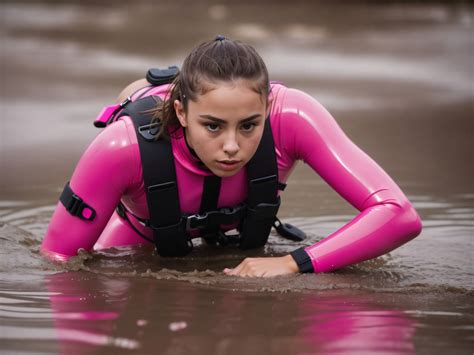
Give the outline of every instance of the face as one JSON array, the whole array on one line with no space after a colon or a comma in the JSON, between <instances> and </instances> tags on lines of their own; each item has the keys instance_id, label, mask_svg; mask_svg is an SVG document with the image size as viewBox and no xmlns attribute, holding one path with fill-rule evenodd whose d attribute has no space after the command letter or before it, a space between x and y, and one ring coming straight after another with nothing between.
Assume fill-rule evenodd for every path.
<instances>
[{"instance_id":1,"label":"face","mask_svg":"<svg viewBox=\"0 0 474 355\"><path fill-rule=\"evenodd\" d=\"M212 85L210 90L195 101L188 100L188 112L185 114L181 101L175 100L174 106L178 118L182 126L186 128L186 138L188 143L205 165L216 175L222 177L231 176L237 173L252 157L256 151L262 136L266 117L268 112L264 99L252 89L251 82L244 80L240 80L232 82L219 82Z\"/></svg>"}]
</instances>

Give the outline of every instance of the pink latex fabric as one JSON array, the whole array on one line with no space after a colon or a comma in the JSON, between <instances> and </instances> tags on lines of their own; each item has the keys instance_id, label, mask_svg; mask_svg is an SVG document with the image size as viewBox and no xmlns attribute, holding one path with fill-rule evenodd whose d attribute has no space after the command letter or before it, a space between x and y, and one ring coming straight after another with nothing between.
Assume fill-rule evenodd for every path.
<instances>
[{"instance_id":1,"label":"pink latex fabric","mask_svg":"<svg viewBox=\"0 0 474 355\"><path fill-rule=\"evenodd\" d=\"M324 107L313 98L300 90L288 88L280 84L272 84L271 96L272 106L270 117L277 158L280 182L286 182L297 160L303 160L336 191L360 212L354 219L321 241L304 249L311 258L315 272L326 272L385 254L417 236L421 230L421 219L401 190L385 172L347 137ZM94 140L81 158L69 183L74 192L97 211L97 217L92 221L85 221L69 214L61 203L57 205L42 245L42 252L53 259L63 260L76 254L79 248L90 250L122 245L146 243L114 210L120 201L134 214L142 218L149 218L143 183L140 154L134 127L129 117L125 117L105 128ZM180 205L184 213L198 213L205 176L211 174L189 151L180 129L171 139L178 182ZM242 169L236 175L222 179L221 191L217 207L233 206L246 200L247 190L246 170ZM151 94L165 96L168 86L161 86L148 91L145 95ZM134 226L151 238L152 231L135 221ZM145 88L134 94L135 98L145 93Z\"/></svg>"}]
</instances>

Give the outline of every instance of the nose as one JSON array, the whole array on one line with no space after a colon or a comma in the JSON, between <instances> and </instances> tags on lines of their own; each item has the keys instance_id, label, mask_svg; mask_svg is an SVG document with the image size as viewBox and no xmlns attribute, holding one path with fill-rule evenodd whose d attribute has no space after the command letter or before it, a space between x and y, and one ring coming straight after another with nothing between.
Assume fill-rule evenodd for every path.
<instances>
[{"instance_id":1,"label":"nose","mask_svg":"<svg viewBox=\"0 0 474 355\"><path fill-rule=\"evenodd\" d=\"M224 152L230 157L234 156L238 152L240 148L236 138L237 138L234 132L230 132L225 138L224 144L223 147Z\"/></svg>"}]
</instances>

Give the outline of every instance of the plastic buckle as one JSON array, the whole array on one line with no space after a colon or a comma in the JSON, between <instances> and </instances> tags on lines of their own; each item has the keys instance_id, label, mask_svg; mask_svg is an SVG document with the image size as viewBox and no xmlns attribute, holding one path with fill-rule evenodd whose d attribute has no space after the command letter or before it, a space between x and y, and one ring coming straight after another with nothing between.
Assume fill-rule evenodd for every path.
<instances>
[{"instance_id":1,"label":"plastic buckle","mask_svg":"<svg viewBox=\"0 0 474 355\"><path fill-rule=\"evenodd\" d=\"M234 207L225 207L215 211L211 211L205 212L201 214L195 214L185 217L185 224L186 230L205 228L210 224L215 225L223 225L230 224L234 223L243 218L246 207L244 204L240 204Z\"/></svg>"},{"instance_id":2,"label":"plastic buckle","mask_svg":"<svg viewBox=\"0 0 474 355\"><path fill-rule=\"evenodd\" d=\"M95 218L96 214L95 210L93 209L83 202L81 198L75 194L73 194L69 203L67 207L66 206L67 211L73 215L78 217L83 220L91 221Z\"/></svg>"},{"instance_id":3,"label":"plastic buckle","mask_svg":"<svg viewBox=\"0 0 474 355\"><path fill-rule=\"evenodd\" d=\"M138 129L139 134L146 140L149 141L154 141L156 138L161 126L161 122L155 122L150 124L139 126Z\"/></svg>"},{"instance_id":4,"label":"plastic buckle","mask_svg":"<svg viewBox=\"0 0 474 355\"><path fill-rule=\"evenodd\" d=\"M204 227L204 225L200 225L203 221L207 220L208 216L208 212L201 214L196 214L185 217L185 226L186 230L190 230L202 228Z\"/></svg>"}]
</instances>

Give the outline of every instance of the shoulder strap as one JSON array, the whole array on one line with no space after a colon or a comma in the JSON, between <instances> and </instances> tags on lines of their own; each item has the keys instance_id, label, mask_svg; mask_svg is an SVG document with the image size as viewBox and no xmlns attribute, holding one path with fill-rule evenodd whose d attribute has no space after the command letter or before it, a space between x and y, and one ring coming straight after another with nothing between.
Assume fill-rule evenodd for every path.
<instances>
[{"instance_id":1,"label":"shoulder strap","mask_svg":"<svg viewBox=\"0 0 474 355\"><path fill-rule=\"evenodd\" d=\"M174 161L171 143L164 139L155 140L154 135L159 131L159 124L150 124L152 117L150 111L162 99L154 96L149 96L131 103L121 112L120 116L127 115L131 117L136 130L142 164L143 176L148 208L150 215L150 226L154 232L154 239L158 253L162 256L184 256L192 250L192 244L186 233L182 222Z\"/></svg>"},{"instance_id":2,"label":"shoulder strap","mask_svg":"<svg viewBox=\"0 0 474 355\"><path fill-rule=\"evenodd\" d=\"M248 183L247 214L242 223L240 230L241 239L240 246L241 249L247 249L261 247L265 245L268 239L269 234L279 208L280 202L278 195L278 171L273 136L270 123L270 118L268 117L265 122L265 126L262 138L255 154L249 162L247 166Z\"/></svg>"}]
</instances>

